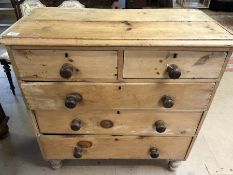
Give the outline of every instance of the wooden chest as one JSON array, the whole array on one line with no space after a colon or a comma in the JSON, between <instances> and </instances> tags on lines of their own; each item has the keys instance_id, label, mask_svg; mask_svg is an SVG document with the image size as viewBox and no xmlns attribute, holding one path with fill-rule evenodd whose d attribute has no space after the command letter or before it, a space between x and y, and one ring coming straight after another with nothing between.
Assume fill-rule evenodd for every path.
<instances>
[{"instance_id":1,"label":"wooden chest","mask_svg":"<svg viewBox=\"0 0 233 175\"><path fill-rule=\"evenodd\" d=\"M1 42L6 46L35 129L36 136L44 159L49 160L53 168L58 168L62 159L168 159L170 169L177 168L177 160L186 160L204 120L229 58L232 53L233 36L219 24L200 11L196 10L173 9L159 10L125 10L67 9L45 8L35 10L29 15L20 20L2 35Z\"/></svg>"}]
</instances>

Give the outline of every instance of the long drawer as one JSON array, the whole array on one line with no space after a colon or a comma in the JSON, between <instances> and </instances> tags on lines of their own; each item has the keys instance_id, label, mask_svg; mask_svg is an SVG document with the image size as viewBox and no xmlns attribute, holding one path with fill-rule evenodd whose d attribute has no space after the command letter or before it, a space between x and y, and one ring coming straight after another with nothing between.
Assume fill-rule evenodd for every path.
<instances>
[{"instance_id":1,"label":"long drawer","mask_svg":"<svg viewBox=\"0 0 233 175\"><path fill-rule=\"evenodd\" d=\"M79 110L110 109L136 109L134 108L143 109L171 109L182 110L180 109L189 110L205 110L211 96L215 83L83 83L65 82L61 83L55 82L42 83L36 82L38 83L22 83L21 86L28 104L31 109L60 109L62 110L68 108L73 109L78 108Z\"/></svg>"},{"instance_id":2,"label":"long drawer","mask_svg":"<svg viewBox=\"0 0 233 175\"><path fill-rule=\"evenodd\" d=\"M189 146L192 139L192 137L151 137L129 136L89 136L85 135L75 136L63 136L41 135L39 138L43 151L45 159L73 159L77 158L88 159L145 159L151 159L151 149L156 157L162 159L184 159Z\"/></svg>"},{"instance_id":3,"label":"long drawer","mask_svg":"<svg viewBox=\"0 0 233 175\"><path fill-rule=\"evenodd\" d=\"M73 111L71 110L64 110L52 111L40 110L35 112L37 121L41 133L58 134L94 134L117 135L140 135L163 136L174 136L172 135L181 136L191 136L195 134L197 127L202 115L202 112L161 112L153 110L122 110L114 111L116 110L95 111L81 112L78 110Z\"/></svg>"},{"instance_id":4,"label":"long drawer","mask_svg":"<svg viewBox=\"0 0 233 175\"><path fill-rule=\"evenodd\" d=\"M64 81L68 80L70 81L92 79L117 79L117 51L83 51L61 50L13 50L13 55L16 57L15 62L19 72L19 76L23 79L33 80L37 80L50 81L48 80Z\"/></svg>"},{"instance_id":5,"label":"long drawer","mask_svg":"<svg viewBox=\"0 0 233 175\"><path fill-rule=\"evenodd\" d=\"M206 78L218 78L222 67L226 58L227 52L208 52L186 51L144 51L126 50L124 53L124 59L123 78L160 78L164 79L169 78L167 70L167 66L174 64L179 67L178 68L181 74L180 79Z\"/></svg>"}]
</instances>

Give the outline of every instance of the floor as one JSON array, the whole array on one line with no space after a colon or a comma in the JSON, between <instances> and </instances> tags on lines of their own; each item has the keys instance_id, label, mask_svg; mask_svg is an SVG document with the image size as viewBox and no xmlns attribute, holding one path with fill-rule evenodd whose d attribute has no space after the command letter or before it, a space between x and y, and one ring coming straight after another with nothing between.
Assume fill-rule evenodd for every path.
<instances>
[{"instance_id":1,"label":"floor","mask_svg":"<svg viewBox=\"0 0 233 175\"><path fill-rule=\"evenodd\" d=\"M6 113L10 118L9 124L10 130L10 137L0 142L0 175L65 175L82 175L111 175L109 174L119 175L175 175L233 175L233 121L232 116L233 110L232 106L233 72L225 72L222 80L209 112L198 137L187 161L183 162L179 169L175 172L171 172L167 170L167 162L156 160L151 161L143 160L102 160L82 161L78 160L72 161L65 161L63 169L57 170L51 170L46 162L42 159L32 128L31 124L29 119L18 87L16 87L16 96L13 96L9 88L8 82L2 69L0 67L0 100ZM229 13L228 17L232 19L233 15ZM15 78L14 79L15 86L17 84ZM4 51L0 48L0 53ZM216 18L220 18L220 16L215 16ZM213 16L217 14L209 14Z\"/></svg>"}]
</instances>

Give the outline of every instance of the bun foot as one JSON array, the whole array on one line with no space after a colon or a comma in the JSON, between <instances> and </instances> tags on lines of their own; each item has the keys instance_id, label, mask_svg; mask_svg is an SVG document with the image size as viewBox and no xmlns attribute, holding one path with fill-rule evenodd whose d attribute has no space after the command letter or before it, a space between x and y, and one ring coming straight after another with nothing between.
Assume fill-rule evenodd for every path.
<instances>
[{"instance_id":1,"label":"bun foot","mask_svg":"<svg viewBox=\"0 0 233 175\"><path fill-rule=\"evenodd\" d=\"M171 171L176 171L177 168L181 165L181 161L171 160L168 162L168 169Z\"/></svg>"},{"instance_id":2,"label":"bun foot","mask_svg":"<svg viewBox=\"0 0 233 175\"><path fill-rule=\"evenodd\" d=\"M60 169L63 165L62 160L49 160L50 167L55 170Z\"/></svg>"}]
</instances>

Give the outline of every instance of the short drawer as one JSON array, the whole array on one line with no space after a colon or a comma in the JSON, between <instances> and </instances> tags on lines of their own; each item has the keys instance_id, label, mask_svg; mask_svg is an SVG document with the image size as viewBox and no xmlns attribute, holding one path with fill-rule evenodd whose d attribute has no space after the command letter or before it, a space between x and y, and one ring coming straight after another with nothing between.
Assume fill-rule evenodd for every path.
<instances>
[{"instance_id":1,"label":"short drawer","mask_svg":"<svg viewBox=\"0 0 233 175\"><path fill-rule=\"evenodd\" d=\"M19 74L22 79L37 80L50 81L48 80L65 81L70 81L90 79L117 79L117 51L83 51L61 50L13 50L15 61Z\"/></svg>"},{"instance_id":2,"label":"short drawer","mask_svg":"<svg viewBox=\"0 0 233 175\"><path fill-rule=\"evenodd\" d=\"M203 78L210 79L218 78L222 67L226 58L227 52L203 52L181 51L134 51L126 50L124 53L124 59L123 78L155 78L174 79L178 78L183 79ZM176 65L178 68L170 70L167 67L172 65ZM174 76L174 70L179 73ZM176 75L180 73L180 77Z\"/></svg>"},{"instance_id":3,"label":"short drawer","mask_svg":"<svg viewBox=\"0 0 233 175\"><path fill-rule=\"evenodd\" d=\"M170 136L174 135L179 136L193 136L195 133L202 115L202 112L161 112L153 110L114 110L96 111L80 112L79 110L71 111L73 110L46 111L42 111L38 110L40 111L35 111L37 122L39 126L40 132L48 134L94 134L117 135L136 135L165 136Z\"/></svg>"},{"instance_id":4,"label":"short drawer","mask_svg":"<svg viewBox=\"0 0 233 175\"><path fill-rule=\"evenodd\" d=\"M66 82L62 83L56 82L40 82L35 83L22 83L21 85L25 98L31 109L51 109L55 110L62 109L60 110L68 109L72 110L76 109L83 110L106 109L149 109L190 110L202 110L206 109L212 93L215 83L84 83Z\"/></svg>"},{"instance_id":5,"label":"short drawer","mask_svg":"<svg viewBox=\"0 0 233 175\"><path fill-rule=\"evenodd\" d=\"M152 156L161 159L184 159L192 138L193 137L153 137L131 136L87 136L83 135L77 136L59 136L43 135L39 137L39 138L43 151L45 159L73 159L77 158L86 159L151 159L151 152L153 153Z\"/></svg>"}]
</instances>

